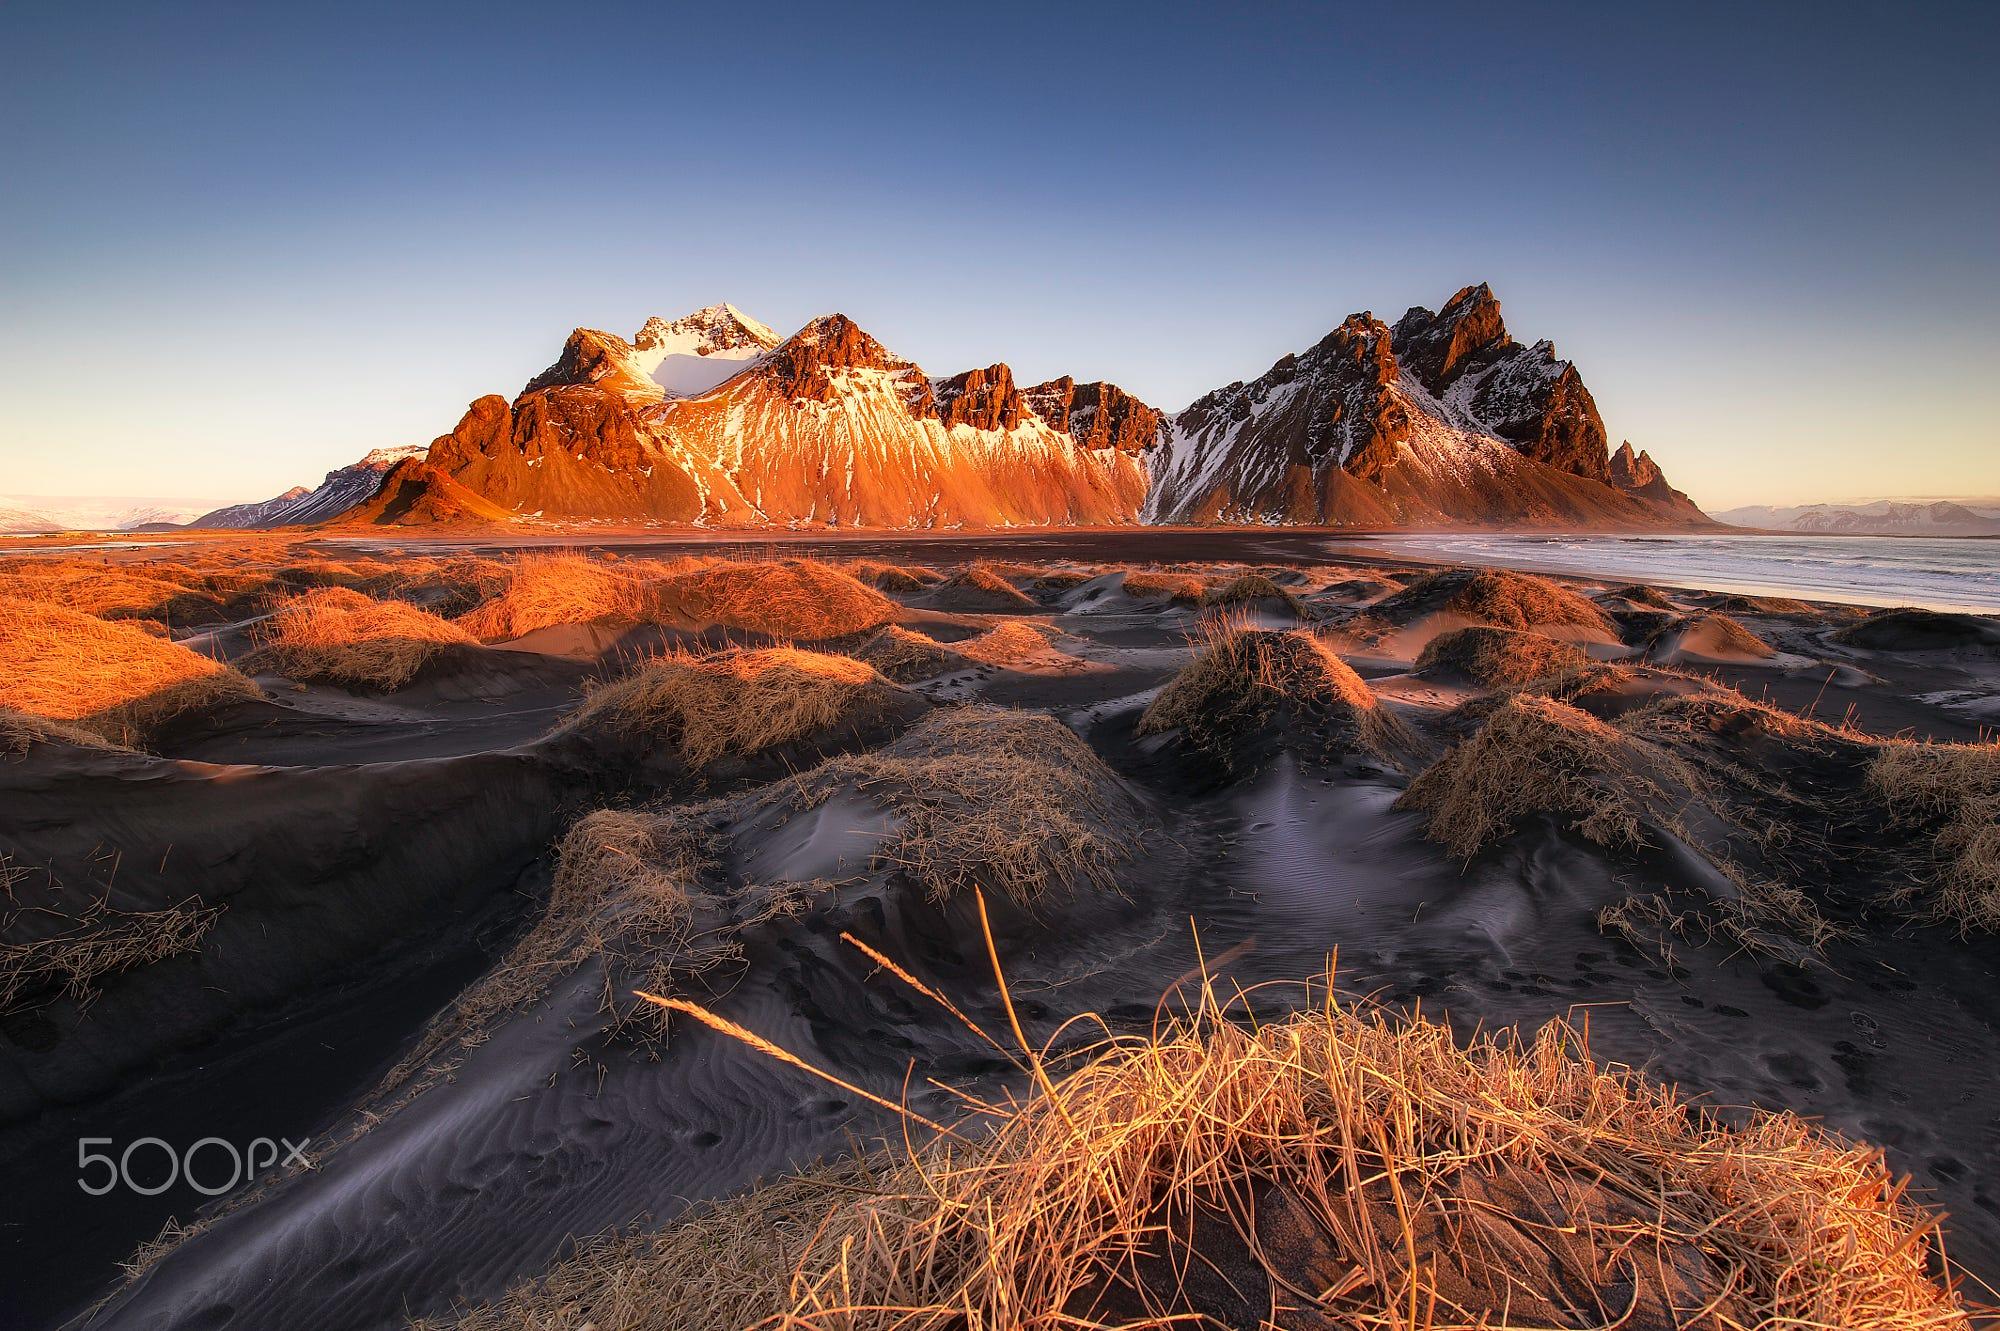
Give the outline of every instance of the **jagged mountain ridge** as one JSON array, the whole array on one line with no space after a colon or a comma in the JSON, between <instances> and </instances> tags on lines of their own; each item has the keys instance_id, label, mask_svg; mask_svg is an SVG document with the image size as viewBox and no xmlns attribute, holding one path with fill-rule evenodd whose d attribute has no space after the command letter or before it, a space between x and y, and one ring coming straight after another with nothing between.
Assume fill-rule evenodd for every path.
<instances>
[{"instance_id":1,"label":"jagged mountain ridge","mask_svg":"<svg viewBox=\"0 0 2000 1331\"><path fill-rule=\"evenodd\" d=\"M731 525L947 526L1082 525L1133 521L1147 482L1138 456L1159 416L1113 386L1054 382L1021 390L1005 365L934 381L841 315L830 314L756 355L708 391L685 397L668 392L648 373L637 345L598 330L577 330L554 365L533 379L513 403L494 395L475 402L457 428L432 444L428 461L466 488L511 511L551 519L645 520ZM1080 411L1083 441L1039 415L1030 400Z\"/></svg>"},{"instance_id":2,"label":"jagged mountain ridge","mask_svg":"<svg viewBox=\"0 0 2000 1331\"><path fill-rule=\"evenodd\" d=\"M1438 313L1413 307L1392 328L1368 312L1352 315L1312 349L1283 357L1257 381L1233 383L1206 396L1175 417L1155 461L1145 519L1154 522L1258 522L1399 525L1494 523L1547 526L1643 526L1706 521L1694 505L1665 482L1653 461L1625 454L1615 467L1598 409L1573 364L1556 357L1552 343L1519 344L1508 333L1491 289L1482 284L1459 291Z\"/></svg>"},{"instance_id":3,"label":"jagged mountain ridge","mask_svg":"<svg viewBox=\"0 0 2000 1331\"><path fill-rule=\"evenodd\" d=\"M1286 522L1382 525L1476 523L1630 527L1707 521L1644 454L1608 451L1603 423L1579 373L1545 341L1523 346L1508 334L1490 289L1466 287L1436 313L1413 307L1392 328L1366 313L1351 316L1311 350L1282 358L1259 380L1225 386L1171 417L1112 384L1061 378L1023 387L1004 363L933 378L839 314L821 317L785 340L732 306L716 305L677 320L649 319L633 338L578 328L555 361L512 399L484 396L424 454L429 471L399 475L400 502L348 509L349 520L412 521L486 508L529 519L751 526L963 527L1151 522ZM452 491L427 504L409 494L441 477Z\"/></svg>"}]
</instances>

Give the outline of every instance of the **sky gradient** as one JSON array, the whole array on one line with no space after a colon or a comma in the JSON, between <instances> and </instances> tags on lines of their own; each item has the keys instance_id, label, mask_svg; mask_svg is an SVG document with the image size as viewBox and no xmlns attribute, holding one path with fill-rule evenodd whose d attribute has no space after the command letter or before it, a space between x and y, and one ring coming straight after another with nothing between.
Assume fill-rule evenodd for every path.
<instances>
[{"instance_id":1,"label":"sky gradient","mask_svg":"<svg viewBox=\"0 0 2000 1331\"><path fill-rule=\"evenodd\" d=\"M1549 338L1580 367L1612 434L1645 448L1705 507L1878 496L2000 493L2000 38L2000 6L1700 6L1256 8L982 6L958 15L921 7L630 8L87 6L26 1L0 11L0 492L260 499L387 444L428 441L483 392L516 393L580 324L631 335L645 318L729 300L783 332L837 309L936 375L1004 359L1023 377L1108 378L1169 410L1313 342L1353 309L1389 318L1486 279L1519 339Z\"/></svg>"}]
</instances>

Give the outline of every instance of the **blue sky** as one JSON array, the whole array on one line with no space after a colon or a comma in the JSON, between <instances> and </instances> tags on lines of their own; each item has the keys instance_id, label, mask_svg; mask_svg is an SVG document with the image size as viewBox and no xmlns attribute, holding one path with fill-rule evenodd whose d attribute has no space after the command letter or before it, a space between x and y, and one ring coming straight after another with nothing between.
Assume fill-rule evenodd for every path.
<instances>
[{"instance_id":1,"label":"blue sky","mask_svg":"<svg viewBox=\"0 0 2000 1331\"><path fill-rule=\"evenodd\" d=\"M23 0L0 14L0 493L263 497L385 444L423 441L450 428L473 396L517 390L580 324L631 334L644 319L727 299L782 330L839 309L936 374L1005 359L1023 376L1107 377L1170 409L1315 340L1353 309L1393 316L1487 279L1523 341L1547 336L1582 368L1613 434L1652 451L1676 482L1710 506L1884 494L2000 494L2000 89L1995 6L1668 6L1064 7L700 7L81 6Z\"/></svg>"}]
</instances>

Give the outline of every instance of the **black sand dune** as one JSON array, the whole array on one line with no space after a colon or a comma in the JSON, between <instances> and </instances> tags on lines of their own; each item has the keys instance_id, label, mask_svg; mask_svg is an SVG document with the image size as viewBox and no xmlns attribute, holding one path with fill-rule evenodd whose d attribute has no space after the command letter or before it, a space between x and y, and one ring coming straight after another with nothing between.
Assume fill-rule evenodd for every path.
<instances>
[{"instance_id":1,"label":"black sand dune","mask_svg":"<svg viewBox=\"0 0 2000 1331\"><path fill-rule=\"evenodd\" d=\"M1215 633L1199 595L1126 591L1126 572L1079 564L1044 581L1008 574L1027 606L961 581L895 595L913 607L903 622L951 654L839 728L758 754L691 767L671 743L557 724L593 674L614 678L655 645L694 651L750 638L513 643L552 652L457 694L437 683L351 705L319 692L239 705L150 757L38 747L0 761L0 832L39 859L82 862L102 843L130 846L112 888L124 909L187 898L226 905L197 952L109 977L86 1014L61 1000L0 1021L0 1152L28 1183L38 1225L92 1234L93 1253L148 1236L160 1214L97 1211L66 1189L73 1163L29 1151L77 1113L131 1136L143 1113L191 1131L206 1098L230 1094L315 1137L315 1165L241 1195L129 1284L79 1261L19 1296L21 1325L46 1325L109 1292L89 1327L392 1327L493 1297L607 1229L666 1222L690 1205L893 1129L885 1110L688 1022L664 1027L626 993L640 976L697 1000L870 1093L948 1118L951 1086L987 1097L1028 1090L1020 1071L841 937L850 934L942 992L989 1032L1005 1028L968 893L934 891L971 809L939 818L924 780L978 769L979 745L941 767L897 767L963 702L1013 708L1055 754L1071 734L1090 746L1057 770L1094 773L1079 815L1101 855L1053 894L1018 901L989 881L999 953L1031 1039L1088 1010L1122 1029L1145 1029L1162 994L1204 960L1226 986L1313 976L1337 949L1343 986L1439 1013L1464 1030L1587 1012L1595 1048L1724 1104L1790 1108L1881 1145L1949 1215L1949 1251L1974 1276L2000 1281L2000 1121L1988 1068L2000 1060L2000 981L1994 942L1895 906L1923 846L1867 789L1876 735L1979 739L1967 713L1925 697L2000 690L2000 667L1980 647L1869 646L1834 618L1592 587L1609 626L1569 622L1548 676L1492 686L1416 662L1404 625L1450 620L1457 586L1345 567L1284 577L1286 624L1354 657L1333 692L1200 708L1216 734L1153 707ZM1608 822L1550 796L1536 766L1492 834L1463 854L1409 788L1507 715L1561 717L1593 743L1580 794L1616 805ZM599 806L626 830L693 809L702 855L684 861L663 836L626 842L647 881L691 883L685 920L604 897L571 932L544 936L558 839ZM1776 658L1647 661L1641 615L1732 614ZM1040 634L1048 652L962 656L1001 624ZM881 542L867 554L939 566L950 542ZM1789 922L1750 910L1776 882L1804 895ZM981 554L1009 559L1033 544L1004 537ZM34 1252L17 1208L11 1261ZM295 1042L329 1045L318 1076ZM253 1054L295 1078L259 1082ZM1005 605L942 605L976 589Z\"/></svg>"}]
</instances>

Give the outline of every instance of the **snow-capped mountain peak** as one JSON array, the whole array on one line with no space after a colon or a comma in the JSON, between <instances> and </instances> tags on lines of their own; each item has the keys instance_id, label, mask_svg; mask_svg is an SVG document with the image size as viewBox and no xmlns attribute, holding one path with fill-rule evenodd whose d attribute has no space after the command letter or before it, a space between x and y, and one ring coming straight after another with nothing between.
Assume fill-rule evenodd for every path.
<instances>
[{"instance_id":1,"label":"snow-capped mountain peak","mask_svg":"<svg viewBox=\"0 0 2000 1331\"><path fill-rule=\"evenodd\" d=\"M631 341L632 357L641 372L670 396L694 396L711 390L781 342L775 331L729 304L717 304L671 321L656 316L648 319Z\"/></svg>"}]
</instances>

